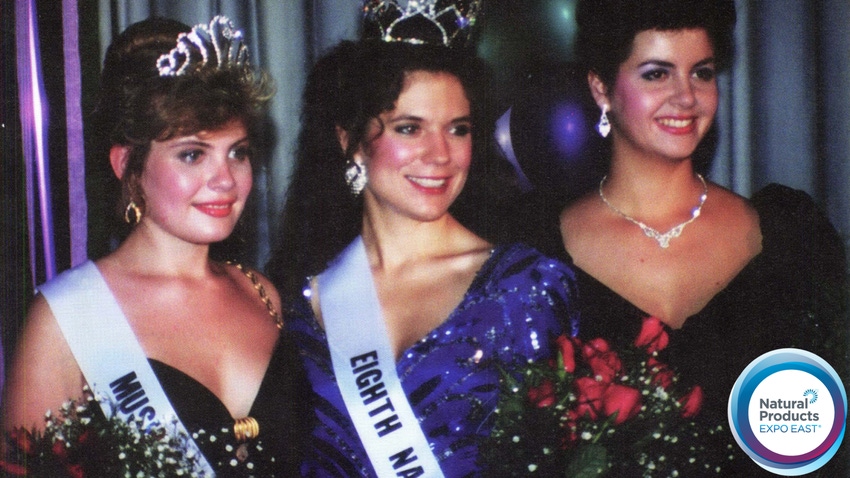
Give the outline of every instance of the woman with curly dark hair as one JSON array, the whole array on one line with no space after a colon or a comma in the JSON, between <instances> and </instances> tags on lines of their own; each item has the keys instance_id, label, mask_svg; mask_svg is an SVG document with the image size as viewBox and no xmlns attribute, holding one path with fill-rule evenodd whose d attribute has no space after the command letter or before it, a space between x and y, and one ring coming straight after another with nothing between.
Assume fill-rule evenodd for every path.
<instances>
[{"instance_id":1,"label":"woman with curly dark hair","mask_svg":"<svg viewBox=\"0 0 850 478\"><path fill-rule=\"evenodd\" d=\"M314 66L305 92L299 154L284 213L281 243L267 269L293 314L289 321L313 386L318 422L303 473L335 476L467 476L478 473L477 450L492 428L501 372L550 355L550 340L574 323L571 270L524 245L496 244L485 238L490 196L483 192L496 166L488 163L487 149L493 127L488 112L486 68L467 51L457 48L448 25L469 24L468 10L443 10L461 17L441 23L413 7L383 24L380 11L367 8L367 19L376 19L377 36L339 44ZM384 7L395 2L366 2Z\"/></svg>"},{"instance_id":2,"label":"woman with curly dark hair","mask_svg":"<svg viewBox=\"0 0 850 478\"><path fill-rule=\"evenodd\" d=\"M705 396L699 418L709 424L727 426L727 403L736 379L753 359L775 349L793 347L819 353L837 368L846 367L845 318L843 311L845 253L837 233L807 194L772 183L749 200L708 180L701 148L708 144L719 101L717 74L731 64L736 13L734 0L691 1L671 0L580 0L577 4L576 55L601 116L596 129L604 139L607 172L594 191L567 205L560 215L560 249L576 267L581 294L582 336L609 338L617 347L632 343L645 317L656 317L663 323L671 341L659 358L679 369L685 386L699 385ZM731 467L750 464L744 455L720 474L732 477Z\"/></svg>"}]
</instances>

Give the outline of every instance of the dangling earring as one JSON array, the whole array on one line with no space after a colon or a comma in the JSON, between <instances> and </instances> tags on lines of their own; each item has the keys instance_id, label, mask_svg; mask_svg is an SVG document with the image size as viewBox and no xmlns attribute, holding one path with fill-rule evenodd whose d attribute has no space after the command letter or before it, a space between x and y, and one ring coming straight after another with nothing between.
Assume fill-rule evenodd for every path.
<instances>
[{"instance_id":1,"label":"dangling earring","mask_svg":"<svg viewBox=\"0 0 850 478\"><path fill-rule=\"evenodd\" d=\"M141 209L132 199L125 209L124 219L127 224L135 225L139 223L142 217L142 213ZM133 213L133 219L131 220L130 214L131 210Z\"/></svg>"},{"instance_id":2,"label":"dangling earring","mask_svg":"<svg viewBox=\"0 0 850 478\"><path fill-rule=\"evenodd\" d=\"M349 160L346 165L345 176L345 180L350 189L351 193L356 197L360 195L367 183L368 178L365 164L359 164L353 160Z\"/></svg>"},{"instance_id":3,"label":"dangling earring","mask_svg":"<svg viewBox=\"0 0 850 478\"><path fill-rule=\"evenodd\" d=\"M601 116L596 128L599 134L604 138L606 138L610 132L611 126L607 116L608 107L604 105L601 109L602 111Z\"/></svg>"}]
</instances>

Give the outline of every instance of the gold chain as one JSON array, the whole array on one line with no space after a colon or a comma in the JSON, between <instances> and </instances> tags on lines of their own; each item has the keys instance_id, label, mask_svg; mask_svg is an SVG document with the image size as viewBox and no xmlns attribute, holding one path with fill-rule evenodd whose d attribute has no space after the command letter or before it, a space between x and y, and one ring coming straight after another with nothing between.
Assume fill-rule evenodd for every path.
<instances>
[{"instance_id":1,"label":"gold chain","mask_svg":"<svg viewBox=\"0 0 850 478\"><path fill-rule=\"evenodd\" d=\"M282 329L284 323L281 314L276 309L265 289L258 277L254 272L245 268L242 264L231 261L227 261L226 263L234 266L238 269L243 272L243 274L251 280L253 287L258 293L262 302L264 303L270 315L273 319L278 329Z\"/></svg>"},{"instance_id":2,"label":"gold chain","mask_svg":"<svg viewBox=\"0 0 850 478\"><path fill-rule=\"evenodd\" d=\"M245 442L259 436L260 429L259 424L255 418L249 416L235 420L233 428L234 435L238 443L243 443L237 450L236 456L240 461L244 461L247 457L247 452L243 442ZM226 263L234 266L244 274L251 282L275 323L279 330L283 328L283 320L281 315L276 309L265 289L258 277L253 271L245 268L242 264L231 261L227 261Z\"/></svg>"}]
</instances>

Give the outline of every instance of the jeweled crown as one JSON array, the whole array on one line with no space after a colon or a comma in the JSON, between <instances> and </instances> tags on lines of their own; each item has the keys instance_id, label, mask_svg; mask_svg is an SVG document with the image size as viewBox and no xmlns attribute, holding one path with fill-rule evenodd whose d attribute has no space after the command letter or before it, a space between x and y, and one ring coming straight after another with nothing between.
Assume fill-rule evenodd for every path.
<instances>
[{"instance_id":1,"label":"jeweled crown","mask_svg":"<svg viewBox=\"0 0 850 478\"><path fill-rule=\"evenodd\" d=\"M243 40L243 35L241 31L236 29L230 19L225 16L215 16L208 25L202 24L194 26L190 32L180 34L177 38L176 47L166 54L160 55L156 65L160 76L180 76L205 67L210 67L218 69L233 68L248 68L248 49Z\"/></svg>"},{"instance_id":2,"label":"jeweled crown","mask_svg":"<svg viewBox=\"0 0 850 478\"><path fill-rule=\"evenodd\" d=\"M471 28L481 8L482 0L364 0L364 37L377 37L386 42L406 42L418 44L441 44L445 46L464 46L469 39ZM404 8L401 3L407 3Z\"/></svg>"}]
</instances>

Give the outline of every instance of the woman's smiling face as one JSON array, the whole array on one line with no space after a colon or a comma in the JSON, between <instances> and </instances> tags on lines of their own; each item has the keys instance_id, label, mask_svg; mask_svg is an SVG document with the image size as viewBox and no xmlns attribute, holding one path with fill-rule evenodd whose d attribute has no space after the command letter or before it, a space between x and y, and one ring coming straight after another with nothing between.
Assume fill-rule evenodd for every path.
<instances>
[{"instance_id":1,"label":"woman's smiling face","mask_svg":"<svg viewBox=\"0 0 850 478\"><path fill-rule=\"evenodd\" d=\"M207 244L220 241L228 237L238 221L252 187L252 172L250 147L245 127L241 121L235 120L216 130L174 138L164 141L153 141L139 181L144 197L144 211L141 226L155 228L185 241L200 244Z\"/></svg>"},{"instance_id":2,"label":"woman's smiling face","mask_svg":"<svg viewBox=\"0 0 850 478\"><path fill-rule=\"evenodd\" d=\"M472 126L469 101L459 79L448 73L416 71L406 75L405 83L393 110L383 112L371 126L367 141L355 155L355 161L366 163L369 178L365 193L366 208L372 212L397 214L420 221L431 221L442 217L463 189L471 162L472 148Z\"/></svg>"},{"instance_id":3,"label":"woman's smiling face","mask_svg":"<svg viewBox=\"0 0 850 478\"><path fill-rule=\"evenodd\" d=\"M718 104L718 95L713 47L704 29L685 29L668 31L650 30L640 32L635 36L630 56L619 68L616 82L602 96L595 94L597 101L607 101L613 132L613 142L616 153L636 154L673 160L688 159L709 129L714 119ZM593 74L590 85L594 87Z\"/></svg>"}]
</instances>

